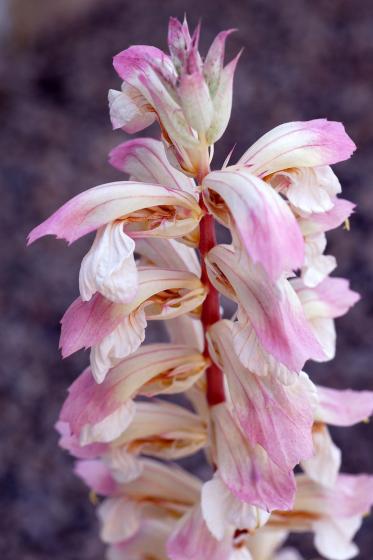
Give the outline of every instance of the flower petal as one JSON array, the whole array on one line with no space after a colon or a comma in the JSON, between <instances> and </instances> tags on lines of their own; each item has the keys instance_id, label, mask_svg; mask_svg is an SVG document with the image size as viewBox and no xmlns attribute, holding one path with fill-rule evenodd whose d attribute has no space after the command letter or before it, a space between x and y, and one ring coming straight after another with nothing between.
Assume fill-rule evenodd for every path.
<instances>
[{"instance_id":1,"label":"flower petal","mask_svg":"<svg viewBox=\"0 0 373 560\"><path fill-rule=\"evenodd\" d=\"M324 119L317 119L309 121L285 123L276 127L267 133L248 149L240 159L238 165L246 165L254 175L265 176L280 170L297 167L312 167L332 164L349 158L356 149L355 145L346 133L342 124Z\"/></svg>"},{"instance_id":2,"label":"flower petal","mask_svg":"<svg viewBox=\"0 0 373 560\"><path fill-rule=\"evenodd\" d=\"M101 524L100 537L104 543L120 543L129 539L135 535L139 531L141 523L141 505L130 499L123 497L116 497L107 499L101 503L97 511Z\"/></svg>"},{"instance_id":3,"label":"flower petal","mask_svg":"<svg viewBox=\"0 0 373 560\"><path fill-rule=\"evenodd\" d=\"M291 509L293 503L295 491L295 482L292 472L285 472L278 468L269 458L264 450L258 445L254 447L249 444L224 403L214 406L211 410L215 428L214 434L216 443L216 454L217 464L221 478L233 494L240 500L268 511L276 509L286 510Z\"/></svg>"},{"instance_id":4,"label":"flower petal","mask_svg":"<svg viewBox=\"0 0 373 560\"><path fill-rule=\"evenodd\" d=\"M297 223L291 211L284 200L274 190L244 169L234 171L226 169L221 171L215 171L208 174L203 182L205 200L210 210L218 220L228 227L234 223L246 252L254 262L262 265L272 280L277 279L281 273L297 269L303 264L304 254L303 239ZM221 198L216 202L216 194Z\"/></svg>"},{"instance_id":5,"label":"flower petal","mask_svg":"<svg viewBox=\"0 0 373 560\"><path fill-rule=\"evenodd\" d=\"M168 555L171 560L199 560L203 559L226 560L229 558L231 549L230 538L219 541L210 533L203 519L200 507L199 505L189 511L178 523L167 544L167 551Z\"/></svg>"},{"instance_id":6,"label":"flower petal","mask_svg":"<svg viewBox=\"0 0 373 560\"><path fill-rule=\"evenodd\" d=\"M191 272L200 278L201 274L201 267L195 250L173 239L159 239L147 238L145 239L139 239L136 244L136 252L145 258L145 264L169 269L187 271Z\"/></svg>"},{"instance_id":7,"label":"flower petal","mask_svg":"<svg viewBox=\"0 0 373 560\"><path fill-rule=\"evenodd\" d=\"M194 197L187 193L157 185L152 185L144 183L119 181L98 186L83 192L71 199L44 222L32 230L28 238L30 243L46 235L54 235L58 238L62 238L71 243L90 232L95 230L104 225L119 219L124 219L137 211L158 206L168 206L182 209L183 215L179 218L187 220L189 232L194 229L202 215L199 207Z\"/></svg>"},{"instance_id":8,"label":"flower petal","mask_svg":"<svg viewBox=\"0 0 373 560\"><path fill-rule=\"evenodd\" d=\"M232 400L232 406L239 420L241 426L253 447L257 444L264 448L271 460L284 470L290 470L303 459L309 458L313 451L312 436L314 388L307 375L302 372L292 385L285 387L275 378L270 375L259 377L244 368L232 350L232 335L233 325L230 321L224 320L214 324L210 329L209 334L218 349Z\"/></svg>"},{"instance_id":9,"label":"flower petal","mask_svg":"<svg viewBox=\"0 0 373 560\"><path fill-rule=\"evenodd\" d=\"M110 117L113 129L123 128L128 133L132 134L138 132L151 125L156 120L156 114L151 109L144 96L142 96L138 90L127 84L123 84L122 91L118 91L110 89L108 95Z\"/></svg>"},{"instance_id":10,"label":"flower petal","mask_svg":"<svg viewBox=\"0 0 373 560\"><path fill-rule=\"evenodd\" d=\"M220 245L213 248L207 256L208 274L213 284L220 290L223 282L229 281L233 293L230 297L236 300L244 310L263 348L293 372L300 372L307 359L323 358L324 354L307 321L300 302L290 283L284 278L279 279L275 284L271 283L262 268L255 265L227 245Z\"/></svg>"},{"instance_id":11,"label":"flower petal","mask_svg":"<svg viewBox=\"0 0 373 560\"><path fill-rule=\"evenodd\" d=\"M137 138L121 144L112 150L109 155L109 160L112 165L119 170L129 174L132 179L141 182L161 185L186 192L196 197L198 195L194 181L170 165L166 156L164 147L162 142L151 138Z\"/></svg>"},{"instance_id":12,"label":"flower petal","mask_svg":"<svg viewBox=\"0 0 373 560\"><path fill-rule=\"evenodd\" d=\"M83 480L88 487L96 493L102 496L109 496L115 493L118 485L112 476L107 466L100 460L85 460L83 461L78 461L75 466L74 471L77 476Z\"/></svg>"},{"instance_id":13,"label":"flower petal","mask_svg":"<svg viewBox=\"0 0 373 560\"><path fill-rule=\"evenodd\" d=\"M328 428L323 424L315 423L313 430L314 456L302 461L301 467L309 477L324 486L334 487L341 465L341 450L333 443Z\"/></svg>"},{"instance_id":14,"label":"flower petal","mask_svg":"<svg viewBox=\"0 0 373 560\"><path fill-rule=\"evenodd\" d=\"M172 345L167 343L143 346L135 353L123 360L113 368L100 385L95 382L89 369L85 370L70 387L68 396L61 411L60 420L68 423L72 434L80 437L89 435L89 443L96 441L106 442L111 441L120 435L131 422L135 411L133 403L127 402L137 394L172 393L181 392L201 376L207 366L207 362L200 353L185 346Z\"/></svg>"},{"instance_id":15,"label":"flower petal","mask_svg":"<svg viewBox=\"0 0 373 560\"><path fill-rule=\"evenodd\" d=\"M89 301L96 291L115 303L128 303L135 297L138 287L138 277L134 254L135 242L123 232L123 224L114 222L98 230L92 247L82 260L79 277L79 285L82 301Z\"/></svg>"},{"instance_id":16,"label":"flower petal","mask_svg":"<svg viewBox=\"0 0 373 560\"><path fill-rule=\"evenodd\" d=\"M204 520L213 536L218 540L222 540L227 533L237 530L253 530L257 529L265 524L269 518L269 514L262 510L239 500L231 493L221 479L219 474L215 474L213 478L204 484L202 488L201 505Z\"/></svg>"},{"instance_id":17,"label":"flower petal","mask_svg":"<svg viewBox=\"0 0 373 560\"><path fill-rule=\"evenodd\" d=\"M319 400L317 409L315 413L315 420L321 422L336 426L351 426L355 424L368 419L373 413L373 391L338 390L325 387L317 386L318 398Z\"/></svg>"}]
</instances>

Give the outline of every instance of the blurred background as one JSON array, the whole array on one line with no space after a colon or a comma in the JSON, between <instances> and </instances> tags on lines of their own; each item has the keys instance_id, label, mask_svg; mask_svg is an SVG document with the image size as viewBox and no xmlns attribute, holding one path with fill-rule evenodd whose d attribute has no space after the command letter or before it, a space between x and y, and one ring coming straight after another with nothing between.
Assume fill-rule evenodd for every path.
<instances>
[{"instance_id":1,"label":"blurred background","mask_svg":"<svg viewBox=\"0 0 373 560\"><path fill-rule=\"evenodd\" d=\"M349 232L340 229L329 234L329 251L339 258L338 274L350 278L353 288L362 293L362 300L346 317L336 321L339 333L337 358L330 363L306 368L317 382L340 388L373 389L373 298L373 133L373 4L371 0L194 0L182 1L161 0L0 0L0 72L1 230L0 265L1 295L0 422L1 444L0 467L0 559L6 560L98 560L104 557L93 507L87 499L87 489L72 475L72 460L57 447L57 437L53 427L67 388L87 362L87 356L82 353L62 362L58 351L59 319L77 293L77 277L80 261L92 240L85 238L68 249L63 242L47 238L25 250L26 233L77 192L121 176L107 164L107 151L126 138L122 132L111 132L106 100L109 87L119 88L120 82L112 68L112 56L132 44L151 44L165 49L168 16L187 14L193 27L202 18L202 53L219 30L235 27L239 30L229 39L228 59L245 47L237 72L232 119L223 140L216 147L216 166L236 142L236 157L260 135L281 122L325 117L343 122L359 148L352 160L335 167L344 188L344 196L358 204ZM354 428L333 430L335 441L344 449L344 469L348 472L373 472L373 425L362 424ZM371 560L373 550L373 522L367 519L357 538L363 560ZM307 558L314 558L309 535L299 540Z\"/></svg>"}]
</instances>

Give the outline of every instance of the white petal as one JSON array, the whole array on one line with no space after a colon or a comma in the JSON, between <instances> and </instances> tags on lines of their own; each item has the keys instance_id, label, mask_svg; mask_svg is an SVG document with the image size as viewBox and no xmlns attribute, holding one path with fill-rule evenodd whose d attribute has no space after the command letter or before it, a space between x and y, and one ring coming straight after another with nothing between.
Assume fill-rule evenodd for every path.
<instances>
[{"instance_id":1,"label":"white petal","mask_svg":"<svg viewBox=\"0 0 373 560\"><path fill-rule=\"evenodd\" d=\"M104 543L118 543L130 538L136 534L140 527L141 515L141 506L131 500L122 497L106 499L98 508L98 515L101 522L101 527L100 536Z\"/></svg>"},{"instance_id":2,"label":"white petal","mask_svg":"<svg viewBox=\"0 0 373 560\"><path fill-rule=\"evenodd\" d=\"M132 353L139 348L145 337L145 330L147 322L145 317L145 313L143 309L139 309L129 314L116 329L98 344L92 347L90 355L90 360L92 373L97 383L101 383L105 379L107 372L121 360Z\"/></svg>"},{"instance_id":3,"label":"white petal","mask_svg":"<svg viewBox=\"0 0 373 560\"><path fill-rule=\"evenodd\" d=\"M358 547L353 543L350 540L359 528L361 524L361 516L344 519L332 519L314 523L313 528L315 535L314 544L320 554L331 560L348 560L356 556L359 551Z\"/></svg>"},{"instance_id":4,"label":"white petal","mask_svg":"<svg viewBox=\"0 0 373 560\"><path fill-rule=\"evenodd\" d=\"M130 400L126 402L119 407L111 414L98 423L93 425L88 424L83 427L80 433L80 444L84 446L93 443L107 443L112 441L121 435L122 432L126 429L133 419L136 407L134 402Z\"/></svg>"},{"instance_id":5,"label":"white petal","mask_svg":"<svg viewBox=\"0 0 373 560\"><path fill-rule=\"evenodd\" d=\"M97 290L108 299L117 303L129 303L136 295L138 287L138 276L134 256L135 242L123 232L123 223L114 222L100 228L97 232L95 239L91 248L84 258L81 264L79 279L79 285L82 301L89 301Z\"/></svg>"},{"instance_id":6,"label":"white petal","mask_svg":"<svg viewBox=\"0 0 373 560\"><path fill-rule=\"evenodd\" d=\"M316 424L313 431L314 455L309 459L302 461L301 465L306 474L313 480L325 486L334 487L341 464L341 452L332 440L329 431L325 425Z\"/></svg>"}]
</instances>

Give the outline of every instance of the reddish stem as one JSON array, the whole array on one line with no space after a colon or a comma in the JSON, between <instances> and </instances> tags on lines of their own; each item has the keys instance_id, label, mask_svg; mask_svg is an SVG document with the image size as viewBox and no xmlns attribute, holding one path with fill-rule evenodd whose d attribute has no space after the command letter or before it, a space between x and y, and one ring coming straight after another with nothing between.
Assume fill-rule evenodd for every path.
<instances>
[{"instance_id":1,"label":"reddish stem","mask_svg":"<svg viewBox=\"0 0 373 560\"><path fill-rule=\"evenodd\" d=\"M205 261L205 257L211 248L216 245L215 223L213 216L209 214L201 196L200 206L206 212L200 223L200 240L199 247L201 258L201 266L202 270L201 279L203 283L208 287L208 294L203 304L201 318L205 335L205 344L204 355L209 356L208 346L206 339L206 333L209 327L214 323L220 320L220 308L219 295L217 291L210 281L207 272ZM213 363L207 370L206 374L207 384L207 400L210 406L218 404L225 401L224 383L222 371Z\"/></svg>"}]
</instances>

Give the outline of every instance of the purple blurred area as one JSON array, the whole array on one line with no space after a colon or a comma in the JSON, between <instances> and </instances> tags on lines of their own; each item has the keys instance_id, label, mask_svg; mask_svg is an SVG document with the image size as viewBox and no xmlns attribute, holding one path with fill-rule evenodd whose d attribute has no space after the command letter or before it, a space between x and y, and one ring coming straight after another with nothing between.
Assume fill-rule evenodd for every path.
<instances>
[{"instance_id":1,"label":"purple blurred area","mask_svg":"<svg viewBox=\"0 0 373 560\"><path fill-rule=\"evenodd\" d=\"M0 16L2 51L0 62L1 237L0 362L1 457L0 464L0 560L98 560L104 557L93 506L89 503L86 488L72 474L72 460L57 447L57 436L53 427L68 386L87 362L87 355L82 353L62 362L58 351L59 319L77 293L77 276L81 259L91 242L87 237L68 248L63 242L47 238L26 249L26 233L70 197L89 187L121 178L107 163L107 151L126 138L122 132L111 132L107 108L107 90L120 84L112 68L112 56L132 44L145 43L165 48L168 16L187 13L192 26L202 19L202 52L220 29L239 28L229 41L228 59L244 48L237 73L232 120L222 141L216 147L216 167L235 143L236 157L265 131L282 122L325 117L343 122L359 148L352 160L335 167L344 188L344 196L358 204L349 232L340 229L329 235L329 252L335 254L340 264L336 274L350 278L353 288L360 292L363 300L344 318L338 320L338 352L334 362L306 368L317 382L339 388L373 389L372 359L373 355L373 225L373 5L371 0L231 0L227 1L85 0L3 0ZM333 430L335 441L344 450L344 469L348 472L373 472L373 425L362 424L353 428ZM363 560L371 560L373 554L373 521L367 520L357 539ZM309 535L297 539L307 558L315 558Z\"/></svg>"}]
</instances>

